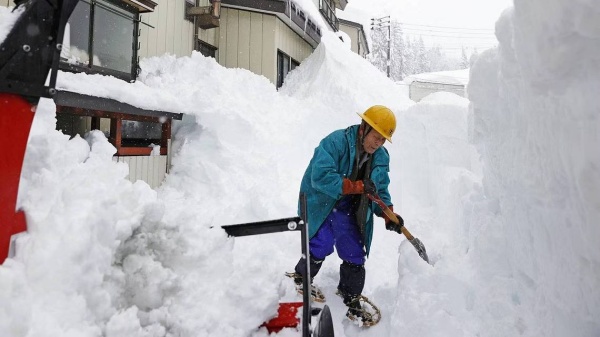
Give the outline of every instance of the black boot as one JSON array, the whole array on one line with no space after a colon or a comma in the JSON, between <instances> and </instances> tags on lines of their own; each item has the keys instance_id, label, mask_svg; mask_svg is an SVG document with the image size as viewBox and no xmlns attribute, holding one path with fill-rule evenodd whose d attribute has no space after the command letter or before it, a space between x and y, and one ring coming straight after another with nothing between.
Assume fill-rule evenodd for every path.
<instances>
[{"instance_id":1,"label":"black boot","mask_svg":"<svg viewBox=\"0 0 600 337\"><path fill-rule=\"evenodd\" d=\"M324 260L325 259L317 259L310 255L310 271L311 281L315 279L314 278L318 273L321 267ZM305 258L301 258L298 262L295 268L295 272L301 276L304 276L306 273L306 263ZM302 282L302 278L300 278L300 285Z\"/></svg>"},{"instance_id":2,"label":"black boot","mask_svg":"<svg viewBox=\"0 0 600 337\"><path fill-rule=\"evenodd\" d=\"M370 326L375 324L373 319L373 315L363 308L360 302L361 294L364 287L366 273L364 265L359 265L344 261L340 267L340 282L338 286L338 293L343 299L344 304L349 307L346 315L350 320L355 321L360 319L364 325Z\"/></svg>"},{"instance_id":3,"label":"black boot","mask_svg":"<svg viewBox=\"0 0 600 337\"><path fill-rule=\"evenodd\" d=\"M353 298L361 295L364 287L366 273L364 265L359 265L344 261L340 266L340 279L338 287L338 290L344 299L349 298Z\"/></svg>"},{"instance_id":4,"label":"black boot","mask_svg":"<svg viewBox=\"0 0 600 337\"><path fill-rule=\"evenodd\" d=\"M325 297L322 291L317 287L312 284L312 282L319 271L322 265L324 259L320 260L316 259L312 256L310 256L310 267L311 283L310 287L312 300L318 302L325 302ZM293 279L296 285L296 288L299 294L303 294L303 276L306 271L306 262L304 258L301 258L297 264L295 268L295 273L288 273L287 275Z\"/></svg>"}]
</instances>

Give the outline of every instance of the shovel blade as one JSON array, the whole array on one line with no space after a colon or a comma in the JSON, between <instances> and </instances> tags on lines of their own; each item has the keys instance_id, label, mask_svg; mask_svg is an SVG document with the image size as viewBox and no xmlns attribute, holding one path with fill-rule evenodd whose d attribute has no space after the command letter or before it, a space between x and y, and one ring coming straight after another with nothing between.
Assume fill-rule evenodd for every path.
<instances>
[{"instance_id":1,"label":"shovel blade","mask_svg":"<svg viewBox=\"0 0 600 337\"><path fill-rule=\"evenodd\" d=\"M414 246L418 253L420 257L428 263L429 263L429 259L427 254L426 251L425 247L421 241L417 238L413 238L412 240L409 240L413 246Z\"/></svg>"}]
</instances>

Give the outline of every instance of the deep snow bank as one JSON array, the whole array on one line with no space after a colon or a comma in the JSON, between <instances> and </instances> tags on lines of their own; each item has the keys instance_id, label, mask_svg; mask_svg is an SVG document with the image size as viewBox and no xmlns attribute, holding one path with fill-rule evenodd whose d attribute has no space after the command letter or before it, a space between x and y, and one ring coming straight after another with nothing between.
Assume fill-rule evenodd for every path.
<instances>
[{"instance_id":1,"label":"deep snow bank","mask_svg":"<svg viewBox=\"0 0 600 337\"><path fill-rule=\"evenodd\" d=\"M325 34L320 45L316 49L297 69L298 71L291 72L286 79L284 85L280 90L281 93L300 99L310 98L311 101L324 102L331 108L342 111L350 107L354 110L362 112L372 104L382 104L397 112L402 111L414 103L407 98L399 95L400 89L388 78L374 66L358 55L353 53L333 34Z\"/></svg>"},{"instance_id":2,"label":"deep snow bank","mask_svg":"<svg viewBox=\"0 0 600 337\"><path fill-rule=\"evenodd\" d=\"M600 13L593 1L541 1L515 1L515 9L506 11L497 23L496 34L500 42L499 51L485 51L472 69L468 91L473 113L473 140L482 156L485 194L492 206L493 216L483 223L474 242L485 252L500 248L504 253L495 260L500 268L494 275L483 267L490 262L474 255L486 279L498 283L499 278L507 278L511 281L492 288L498 299L505 298L500 317L515 316L505 321L523 336L597 336L600 332L600 294L597 290L600 273L600 227L596 224L600 218L600 152L596 149L600 139L600 104L597 98L600 87Z\"/></svg>"},{"instance_id":3,"label":"deep snow bank","mask_svg":"<svg viewBox=\"0 0 600 337\"><path fill-rule=\"evenodd\" d=\"M207 335L245 335L274 313L280 296L289 284L285 281L282 289L282 273L292 267L299 255L298 237L292 233L273 237L226 240L221 230L214 226L294 216L296 212L299 183L312 152L322 137L336 129L359 123L356 113L371 105L386 102L394 106L399 113L411 102L393 92L394 84L388 81L367 86L359 85L366 69L376 77L381 75L363 59L357 58L334 37L326 35L316 51L290 74L283 89L278 93L266 79L240 69L223 69L212 60L195 53L191 58L155 58L146 60L140 78L145 84L179 96L186 106L193 107L192 120L178 125L175 137L177 153L172 170L159 194L166 206L164 225L176 233L162 245L166 247L179 247L178 251L162 250L158 258L179 276L181 290L172 301L163 301L170 314L179 319L177 330L187 335L200 331ZM143 248L152 245L146 235L137 241ZM294 78L307 80L310 84L288 80ZM210 78L205 83L197 78Z\"/></svg>"}]
</instances>

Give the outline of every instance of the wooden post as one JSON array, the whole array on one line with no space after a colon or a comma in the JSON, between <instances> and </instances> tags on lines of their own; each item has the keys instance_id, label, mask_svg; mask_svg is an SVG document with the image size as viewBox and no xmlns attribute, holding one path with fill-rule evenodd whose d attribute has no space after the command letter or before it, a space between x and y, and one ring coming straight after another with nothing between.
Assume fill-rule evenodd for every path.
<instances>
[{"instance_id":1,"label":"wooden post","mask_svg":"<svg viewBox=\"0 0 600 337\"><path fill-rule=\"evenodd\" d=\"M110 137L110 141L117 149L117 155L120 155L122 135L122 119L120 118L111 118Z\"/></svg>"}]
</instances>

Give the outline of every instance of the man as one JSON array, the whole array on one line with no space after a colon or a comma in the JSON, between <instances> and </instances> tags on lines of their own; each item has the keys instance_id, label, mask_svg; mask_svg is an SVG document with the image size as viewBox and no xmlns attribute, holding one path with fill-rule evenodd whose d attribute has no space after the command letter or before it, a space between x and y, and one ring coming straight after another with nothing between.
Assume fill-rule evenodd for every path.
<instances>
[{"instance_id":1,"label":"man","mask_svg":"<svg viewBox=\"0 0 600 337\"><path fill-rule=\"evenodd\" d=\"M356 321L360 319L364 325L375 325L372 314L363 309L359 300L365 283L365 272L364 263L369 253L373 230L373 214L384 217L387 229L400 233L404 221L397 214L400 224L396 224L386 217L381 208L367 198L366 194L377 194L392 209L391 197L388 191L389 179L389 155L386 149L382 146L386 140L390 141L396 126L395 116L391 110L381 105L375 105L366 110L363 114L357 113L363 119L360 125L351 126L344 130L338 130L325 137L316 149L302 180L300 192L306 195L309 231L309 243L311 280L316 276L325 258L335 250L343 262L340 267L340 276L338 292L348 307L346 315L349 319ZM295 268L295 273L291 274L296 284L301 286L306 263L302 257ZM317 288L312 287L311 294L316 301L325 301L324 296Z\"/></svg>"}]
</instances>

